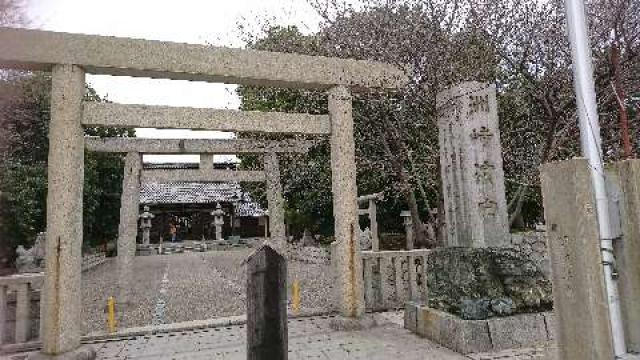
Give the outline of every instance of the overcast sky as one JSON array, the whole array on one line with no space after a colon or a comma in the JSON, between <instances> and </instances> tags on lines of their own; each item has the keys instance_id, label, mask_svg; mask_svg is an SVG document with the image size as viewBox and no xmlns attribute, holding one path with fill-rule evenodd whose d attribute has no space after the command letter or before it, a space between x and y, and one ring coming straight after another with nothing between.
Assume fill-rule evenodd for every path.
<instances>
[{"instance_id":1,"label":"overcast sky","mask_svg":"<svg viewBox=\"0 0 640 360\"><path fill-rule=\"evenodd\" d=\"M149 39L156 40L238 47L243 47L242 36L237 24L242 24L254 31L259 31L261 22L265 19L284 25L298 25L303 32L316 31L320 19L306 0L182 0L178 1L154 0L28 0L27 12L35 27L46 30ZM237 109L240 104L233 85L215 84L196 82L88 75L87 80L101 96L106 96L109 100L120 103ZM141 129L136 132L139 137L188 138L228 137L233 135L216 132L201 131ZM198 157L153 156L145 157L145 161L197 161Z\"/></svg>"}]
</instances>

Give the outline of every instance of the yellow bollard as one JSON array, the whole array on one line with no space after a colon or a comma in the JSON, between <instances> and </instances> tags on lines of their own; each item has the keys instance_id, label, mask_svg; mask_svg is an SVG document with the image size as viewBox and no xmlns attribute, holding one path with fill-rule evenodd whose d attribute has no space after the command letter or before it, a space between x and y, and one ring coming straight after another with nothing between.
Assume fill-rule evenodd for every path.
<instances>
[{"instance_id":1,"label":"yellow bollard","mask_svg":"<svg viewBox=\"0 0 640 360\"><path fill-rule=\"evenodd\" d=\"M115 316L115 300L113 296L108 297L107 306L107 319L108 331L111 333L116 333L117 323Z\"/></svg>"},{"instance_id":2,"label":"yellow bollard","mask_svg":"<svg viewBox=\"0 0 640 360\"><path fill-rule=\"evenodd\" d=\"M295 315L299 314L300 306L300 288L299 283L297 279L294 279L292 286L292 310Z\"/></svg>"}]
</instances>

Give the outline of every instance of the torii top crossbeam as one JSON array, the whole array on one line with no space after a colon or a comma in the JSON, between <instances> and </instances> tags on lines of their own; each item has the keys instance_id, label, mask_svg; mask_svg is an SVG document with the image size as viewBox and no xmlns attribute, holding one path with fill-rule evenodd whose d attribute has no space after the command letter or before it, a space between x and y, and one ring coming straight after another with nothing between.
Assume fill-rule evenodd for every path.
<instances>
[{"instance_id":1,"label":"torii top crossbeam","mask_svg":"<svg viewBox=\"0 0 640 360\"><path fill-rule=\"evenodd\" d=\"M53 64L73 64L83 67L86 73L126 76L159 78L295 88L324 89L339 85L347 86L354 89L367 88L400 88L408 81L404 72L390 65L376 62L240 49L136 39L8 28L0 28L0 68L11 68L29 70L49 70Z\"/></svg>"}]
</instances>

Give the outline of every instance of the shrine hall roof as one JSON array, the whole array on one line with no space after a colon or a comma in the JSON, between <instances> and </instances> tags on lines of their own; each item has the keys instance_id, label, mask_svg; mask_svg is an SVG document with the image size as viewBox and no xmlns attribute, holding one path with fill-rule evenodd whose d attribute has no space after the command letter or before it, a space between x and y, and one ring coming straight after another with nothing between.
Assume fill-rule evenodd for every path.
<instances>
[{"instance_id":1,"label":"shrine hall roof","mask_svg":"<svg viewBox=\"0 0 640 360\"><path fill-rule=\"evenodd\" d=\"M265 215L265 212L258 203L254 202L250 195L242 190L241 186L237 183L200 183L173 182L169 183L146 183L141 185L140 194L140 203L145 205L160 204L214 204L218 202L237 202L236 211L236 216L259 217Z\"/></svg>"}]
</instances>

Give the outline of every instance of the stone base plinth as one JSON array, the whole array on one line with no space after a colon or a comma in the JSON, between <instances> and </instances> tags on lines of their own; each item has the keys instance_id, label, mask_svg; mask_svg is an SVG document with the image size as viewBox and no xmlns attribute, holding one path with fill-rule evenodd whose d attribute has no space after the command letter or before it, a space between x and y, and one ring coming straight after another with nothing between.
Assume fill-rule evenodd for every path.
<instances>
[{"instance_id":1,"label":"stone base plinth","mask_svg":"<svg viewBox=\"0 0 640 360\"><path fill-rule=\"evenodd\" d=\"M367 314L363 316L356 318L339 316L332 319L330 323L330 327L334 330L339 331L356 331L369 329L378 326L373 316Z\"/></svg>"},{"instance_id":2,"label":"stone base plinth","mask_svg":"<svg viewBox=\"0 0 640 360\"><path fill-rule=\"evenodd\" d=\"M505 317L493 318L486 320L464 320L454 315L410 302L405 306L405 328L443 346L462 354L497 351L537 346L553 339L552 327L552 313L522 314Z\"/></svg>"},{"instance_id":3,"label":"stone base plinth","mask_svg":"<svg viewBox=\"0 0 640 360\"><path fill-rule=\"evenodd\" d=\"M84 345L75 350L66 353L55 355L51 355L38 352L39 353L33 353L28 356L26 360L94 360L97 354L93 347L88 345Z\"/></svg>"}]
</instances>

